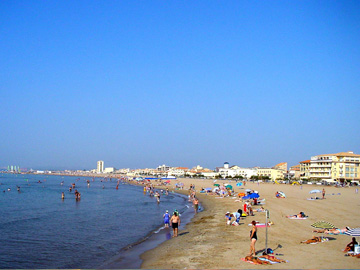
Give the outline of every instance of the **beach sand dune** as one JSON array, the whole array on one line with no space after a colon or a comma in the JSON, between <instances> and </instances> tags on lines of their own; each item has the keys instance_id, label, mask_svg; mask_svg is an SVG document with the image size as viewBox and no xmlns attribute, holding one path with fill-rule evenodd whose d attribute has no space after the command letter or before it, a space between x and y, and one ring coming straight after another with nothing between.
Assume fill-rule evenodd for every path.
<instances>
[{"instance_id":1,"label":"beach sand dune","mask_svg":"<svg viewBox=\"0 0 360 270\"><path fill-rule=\"evenodd\" d=\"M343 250L347 243L351 242L351 237L346 235L327 235L314 233L311 224L317 221L324 220L329 222L340 228L347 226L354 227L360 227L360 194L355 194L355 187L345 188L311 185L293 185L261 183L261 184L247 182L245 187L236 187L235 182L231 182L236 192L242 192L247 188L259 191L261 197L266 199L264 207L270 211L270 220L275 223L268 230L268 247L273 249L275 253L279 253L278 257L290 261L286 263L279 263L274 266L264 265L253 265L240 260L249 253L250 240L249 235L251 227L247 225L253 220L265 222L265 213L254 212L255 216L250 216L242 220L240 226L227 226L224 216L227 211L234 212L239 208L243 210L243 204L230 197L219 199L214 196L197 193L205 210L197 214L184 230L179 232L179 237L167 241L156 248L142 254L143 263L141 268L172 269L186 268L199 269L222 269L239 268L256 269L260 268L293 269L305 268L322 269L358 269L360 264L358 259L344 256ZM191 183L195 184L197 190L213 186L213 180L191 179L181 179L171 182L173 186L178 181L184 182L187 190ZM313 189L320 189L324 187L326 191L326 200L306 200L312 196L308 192ZM265 248L265 234L266 228L258 228L258 240L256 244L256 249L258 253ZM316 244L299 244L304 240L310 239L313 235L329 237L329 241ZM301 210L309 217L305 220L293 220L286 218L287 215L298 214ZM284 199L275 198L275 191L282 191L288 196ZM216 183L228 183L220 180ZM321 197L321 193L316 195Z\"/></svg>"}]
</instances>

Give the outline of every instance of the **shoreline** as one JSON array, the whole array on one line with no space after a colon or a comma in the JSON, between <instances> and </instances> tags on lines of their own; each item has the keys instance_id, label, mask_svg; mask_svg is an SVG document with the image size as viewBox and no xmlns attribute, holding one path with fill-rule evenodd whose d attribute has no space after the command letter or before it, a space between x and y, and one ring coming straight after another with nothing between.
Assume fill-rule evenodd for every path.
<instances>
[{"instance_id":1,"label":"shoreline","mask_svg":"<svg viewBox=\"0 0 360 270\"><path fill-rule=\"evenodd\" d=\"M134 243L132 243L121 249L119 253L102 264L96 268L98 269L135 269L140 268L143 261L141 258L142 254L148 251L156 248L162 243L170 239L172 234L172 230L173 229L161 227L149 232L149 234L142 239ZM191 206L190 206L182 212L180 211L182 218L182 222L178 230L184 229L194 216L194 214L191 210L190 212ZM187 203L187 198L185 194L174 192L178 194L175 196L180 196L184 198L184 202ZM189 204L185 204L186 207Z\"/></svg>"}]
</instances>

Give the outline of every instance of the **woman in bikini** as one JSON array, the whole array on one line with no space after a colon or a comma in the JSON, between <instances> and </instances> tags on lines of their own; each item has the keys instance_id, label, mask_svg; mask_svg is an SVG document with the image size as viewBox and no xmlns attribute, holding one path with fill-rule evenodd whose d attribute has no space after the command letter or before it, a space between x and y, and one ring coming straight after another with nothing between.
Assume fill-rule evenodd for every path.
<instances>
[{"instance_id":1,"label":"woman in bikini","mask_svg":"<svg viewBox=\"0 0 360 270\"><path fill-rule=\"evenodd\" d=\"M342 229L335 228L333 229L324 229L314 230L313 232L319 233L332 234L340 234L345 232L351 229L348 227L346 227Z\"/></svg>"}]
</instances>

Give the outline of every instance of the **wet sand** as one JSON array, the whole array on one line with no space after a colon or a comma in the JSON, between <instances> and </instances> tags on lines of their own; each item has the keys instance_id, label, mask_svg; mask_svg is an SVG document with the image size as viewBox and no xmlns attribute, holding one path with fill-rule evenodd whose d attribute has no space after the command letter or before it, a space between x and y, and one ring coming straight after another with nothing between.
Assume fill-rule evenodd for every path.
<instances>
[{"instance_id":1,"label":"wet sand","mask_svg":"<svg viewBox=\"0 0 360 270\"><path fill-rule=\"evenodd\" d=\"M265 268L288 269L297 269L301 268L310 269L358 269L360 264L359 259L344 256L343 250L347 243L351 242L351 237L346 235L328 235L312 233L313 229L310 225L316 221L325 220L340 228L347 226L353 227L360 227L360 194L355 194L355 187L341 188L313 185L303 185L301 189L298 185L246 183L245 187L236 187L235 182L230 182L233 186L236 193L241 192L248 188L258 191L262 198L266 199L264 207L270 211L270 220L275 223L268 230L268 248L272 248L275 253L279 253L278 258L288 260L288 263L279 263L273 266L265 265L255 265L239 260L248 254L250 245L249 233L251 228L248 224L253 220L265 223L265 213L254 212L255 216L250 216L240 221L240 226L227 226L224 216L227 211L234 212L239 208L243 209L243 202L237 202L230 197L220 198L216 196L196 193L205 209L203 212L197 214L185 228L179 231L180 236L166 241L155 248L142 254L143 263L140 268L167 269L189 268L196 269L220 269L241 268L254 269ZM172 186L181 181L186 184L184 189L188 189L191 183L195 184L197 190L208 187L213 187L213 180L191 179L179 179L170 181ZM265 249L265 228L258 228L258 240L256 244L257 255ZM326 199L310 201L306 199L311 197L310 190L324 188L326 192ZM330 241L316 244L299 244L304 240L310 239L313 235L329 237ZM307 220L293 220L286 218L286 215L296 214L302 211L309 216ZM277 199L274 195L276 191L282 191L288 196L284 199ZM229 183L229 181L220 180L216 183ZM254 210L260 207L254 206ZM321 197L321 193L316 195Z\"/></svg>"}]
</instances>

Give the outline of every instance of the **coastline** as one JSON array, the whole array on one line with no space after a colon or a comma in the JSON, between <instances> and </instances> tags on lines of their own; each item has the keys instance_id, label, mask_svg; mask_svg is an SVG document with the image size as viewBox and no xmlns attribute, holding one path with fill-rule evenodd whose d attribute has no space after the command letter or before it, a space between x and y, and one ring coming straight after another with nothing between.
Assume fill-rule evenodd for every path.
<instances>
[{"instance_id":1,"label":"coastline","mask_svg":"<svg viewBox=\"0 0 360 270\"><path fill-rule=\"evenodd\" d=\"M268 247L273 249L279 258L287 260L290 262L276 264L276 269L358 269L358 259L350 257L344 257L342 250L352 238L346 235L327 235L314 233L311 224L320 220L325 220L340 228L347 226L352 228L360 226L360 217L358 213L360 208L360 195L355 193L355 187L345 188L337 188L328 186L306 185L300 186L281 184L262 183L260 184L247 182L245 187L235 187L235 182L232 182L236 193L248 188L259 191L261 197L266 199L264 207L270 211L270 220L275 223L268 230ZM147 269L178 269L182 268L201 269L229 269L244 268L251 269L268 268L268 266L250 264L239 260L248 254L250 245L249 232L251 228L247 225L253 220L265 222L265 213L255 212L255 216L248 217L240 221L240 226L226 226L224 217L225 211L235 212L238 208L242 209L243 203L237 202L230 197L220 199L212 195L196 194L205 208L203 212L196 214L186 228L179 231L179 237L171 239L162 243L154 249L147 251L141 255L143 262L140 268ZM177 179L185 184L185 190L189 187L190 183L195 184L198 190L202 187L209 187L213 186L213 180L191 179ZM308 201L310 190L326 188L326 200ZM259 238L256 244L257 255L261 255L265 248L265 228L258 228ZM310 239L314 235L328 237L330 241L313 245L299 244L304 240ZM286 215L297 213L302 210L310 217L306 220L287 220ZM276 191L283 191L287 195L287 199L277 199L274 195ZM230 181L217 180L219 184Z\"/></svg>"},{"instance_id":2,"label":"coastline","mask_svg":"<svg viewBox=\"0 0 360 270\"><path fill-rule=\"evenodd\" d=\"M259 191L261 197L266 199L264 207L270 211L270 220L276 224L269 228L268 247L281 255L277 256L290 262L275 265L277 269L358 269L358 259L350 257L344 257L342 250L350 241L351 237L344 235L327 235L313 233L310 225L316 221L325 220L340 228L347 226L352 228L360 227L360 194L355 193L355 187L345 188L337 188L329 186L305 185L301 186L281 184L246 182L246 186L237 187L234 180L217 180L219 184L228 183L232 184L236 194L248 188ZM178 269L182 268L203 269L232 269L241 268L254 269L265 268L261 265L253 265L239 260L249 253L249 223L253 220L265 223L265 214L255 212L255 217L248 217L240 221L240 226L226 226L224 216L227 211L235 212L238 208L242 209L243 203L237 202L234 197L219 198L215 196L197 193L200 202L205 210L193 216L185 226L184 222L179 230L179 238L166 238L166 233L156 235L163 238L160 242L150 236L144 241L140 241L127 250L121 250L120 254L103 264L98 268L115 269L133 268L154 269ZM180 178L171 182L170 190L181 195L187 195L190 184L196 184L196 190L213 186L215 180L207 179ZM326 200L307 201L310 190L326 188ZM313 235L329 237L330 241L313 245L300 244L300 241L310 239ZM258 233L259 238L256 244L256 250L259 256L265 246L265 228L259 228ZM302 210L310 217L306 220L289 220L284 216L298 213ZM276 191L282 191L287 195L286 199L276 199L274 195ZM174 185L179 182L184 182L184 190L174 190ZM130 184L144 186L133 181L125 181ZM82 175L63 175L77 177L90 177ZM159 189L165 186L154 186Z\"/></svg>"},{"instance_id":3,"label":"coastline","mask_svg":"<svg viewBox=\"0 0 360 270\"><path fill-rule=\"evenodd\" d=\"M152 231L144 238L121 249L119 253L98 267L96 269L136 269L140 268L143 261L141 258L142 254L157 247L162 243L170 239L172 234L172 228L166 228L162 227ZM194 214L190 205L188 208L183 211L180 210L181 215L183 223L180 225L179 230L183 230L188 223L190 222L194 215ZM178 197L179 196L183 197L185 202L187 202L187 198L183 193L176 192Z\"/></svg>"}]
</instances>

